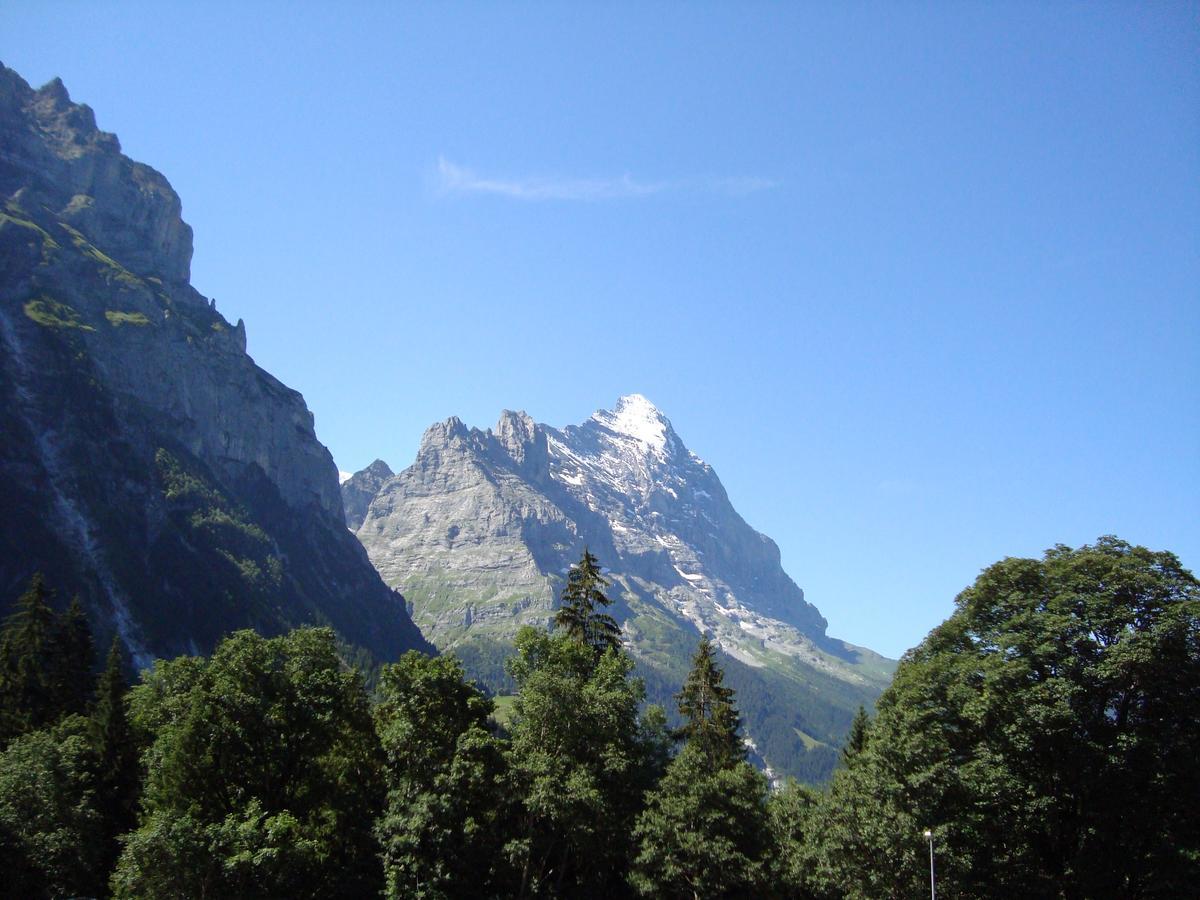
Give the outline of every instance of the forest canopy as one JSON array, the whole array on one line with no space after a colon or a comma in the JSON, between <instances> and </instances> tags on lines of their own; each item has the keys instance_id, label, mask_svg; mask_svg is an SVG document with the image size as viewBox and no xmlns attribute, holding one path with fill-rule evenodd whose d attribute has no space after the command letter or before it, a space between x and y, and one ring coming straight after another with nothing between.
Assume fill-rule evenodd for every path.
<instances>
[{"instance_id":1,"label":"forest canopy","mask_svg":"<svg viewBox=\"0 0 1200 900\"><path fill-rule=\"evenodd\" d=\"M523 629L507 668L517 691L504 727L496 719L493 700L466 677L458 659L410 653L382 668L375 692L341 655L332 630L308 628L269 638L245 630L228 636L211 656L159 660L133 685L119 640L101 669L78 604L62 608L43 579L34 580L0 633L0 863L19 896L460 897L695 897L900 898L927 892L931 841L940 893L971 898L1179 897L1200 880L1200 775L1193 758L1200 741L1200 584L1174 557L1108 537L1078 549L1056 546L1039 559L1004 558L957 597L955 613L906 656L873 715L857 716L832 781L826 787L774 784L747 762L735 691L724 683L719 647L702 637L676 701L682 726L668 730L665 710L651 705L609 615L599 561L585 553L555 629Z\"/></svg>"}]
</instances>

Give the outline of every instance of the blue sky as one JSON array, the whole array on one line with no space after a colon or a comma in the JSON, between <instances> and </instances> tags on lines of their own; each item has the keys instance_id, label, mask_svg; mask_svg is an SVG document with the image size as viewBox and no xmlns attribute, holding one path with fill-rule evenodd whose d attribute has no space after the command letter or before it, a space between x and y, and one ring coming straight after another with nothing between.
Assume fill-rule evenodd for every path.
<instances>
[{"instance_id":1,"label":"blue sky","mask_svg":"<svg viewBox=\"0 0 1200 900\"><path fill-rule=\"evenodd\" d=\"M507 406L562 427L634 390L653 399L691 448L715 467L744 518L780 543L785 566L842 637L897 656L952 611L953 596L994 560L1115 533L1200 565L1200 17L1195 4L511 4L166 4L41 2L0 7L0 59L37 86L57 74L131 155L168 175L196 232L193 282L229 319L245 318L255 361L304 394L341 469L355 470L381 455L396 469L410 463L424 427L453 414L484 428Z\"/></svg>"}]
</instances>

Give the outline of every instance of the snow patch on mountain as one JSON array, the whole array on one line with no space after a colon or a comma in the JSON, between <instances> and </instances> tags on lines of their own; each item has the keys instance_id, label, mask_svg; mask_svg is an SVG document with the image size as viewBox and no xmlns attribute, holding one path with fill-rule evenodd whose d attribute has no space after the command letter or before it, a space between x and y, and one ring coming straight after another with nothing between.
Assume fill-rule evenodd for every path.
<instances>
[{"instance_id":1,"label":"snow patch on mountain","mask_svg":"<svg viewBox=\"0 0 1200 900\"><path fill-rule=\"evenodd\" d=\"M613 411L601 410L593 414L592 419L616 433L631 437L657 452L662 453L666 450L668 435L671 431L670 423L662 413L643 395L635 393L623 396L619 399Z\"/></svg>"},{"instance_id":2,"label":"snow patch on mountain","mask_svg":"<svg viewBox=\"0 0 1200 900\"><path fill-rule=\"evenodd\" d=\"M365 469L343 487L348 523L354 528L352 487L362 486L371 499L356 533L385 580L404 591L415 619L439 648L484 662L523 625L548 626L568 570L586 546L602 560L631 652L659 676L690 659L696 633L708 635L723 651L753 672L764 690L781 691L801 708L842 709L817 716L824 723L875 697L887 675L885 660L827 637L825 619L782 568L777 545L740 518L713 468L686 447L667 419L645 396L631 393L577 425L556 428L536 423L524 413L505 411L494 429L468 428L455 418L428 428L413 465L375 485ZM846 686L826 700L812 695L814 669ZM784 740L791 740L790 726L780 725ZM841 739L826 728L820 739Z\"/></svg>"}]
</instances>

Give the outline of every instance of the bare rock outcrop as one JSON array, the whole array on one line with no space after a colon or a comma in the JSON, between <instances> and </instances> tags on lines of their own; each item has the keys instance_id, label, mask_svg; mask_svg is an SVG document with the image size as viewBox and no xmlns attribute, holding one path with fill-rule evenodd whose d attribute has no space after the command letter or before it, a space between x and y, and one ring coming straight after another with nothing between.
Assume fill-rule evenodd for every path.
<instances>
[{"instance_id":1,"label":"bare rock outcrop","mask_svg":"<svg viewBox=\"0 0 1200 900\"><path fill-rule=\"evenodd\" d=\"M341 491L346 524L350 530L355 531L360 527L371 501L387 479L391 478L394 474L390 467L382 459L377 459L368 466L355 474L341 484Z\"/></svg>"}]
</instances>

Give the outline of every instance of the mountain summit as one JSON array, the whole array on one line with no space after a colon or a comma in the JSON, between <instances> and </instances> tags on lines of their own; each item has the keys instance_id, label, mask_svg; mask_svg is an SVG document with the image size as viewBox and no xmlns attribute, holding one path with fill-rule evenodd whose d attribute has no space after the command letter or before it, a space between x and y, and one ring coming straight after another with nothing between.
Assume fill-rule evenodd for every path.
<instances>
[{"instance_id":1,"label":"mountain summit","mask_svg":"<svg viewBox=\"0 0 1200 900\"><path fill-rule=\"evenodd\" d=\"M826 636L826 621L782 568L777 545L748 525L735 510L713 468L686 447L665 415L643 396L631 393L583 422L560 430L534 422L525 412L503 411L494 429L480 431L453 417L426 430L413 465L381 483L356 533L385 581L404 592L414 619L432 642L459 655L474 674L502 691L506 685L501 662L517 629L524 624L548 625L568 569L587 546L607 568L615 612L654 695L668 705L701 634L708 634L729 658L731 679L743 692L749 733L769 762L781 770L818 778L833 765L834 751L860 702L869 704L886 683L893 665L878 655Z\"/></svg>"},{"instance_id":2,"label":"mountain summit","mask_svg":"<svg viewBox=\"0 0 1200 900\"><path fill-rule=\"evenodd\" d=\"M614 433L631 438L646 446L651 453L665 454L673 439L675 446L681 447L668 419L643 395L634 393L620 397L613 411L601 410L594 413L590 419Z\"/></svg>"}]
</instances>

